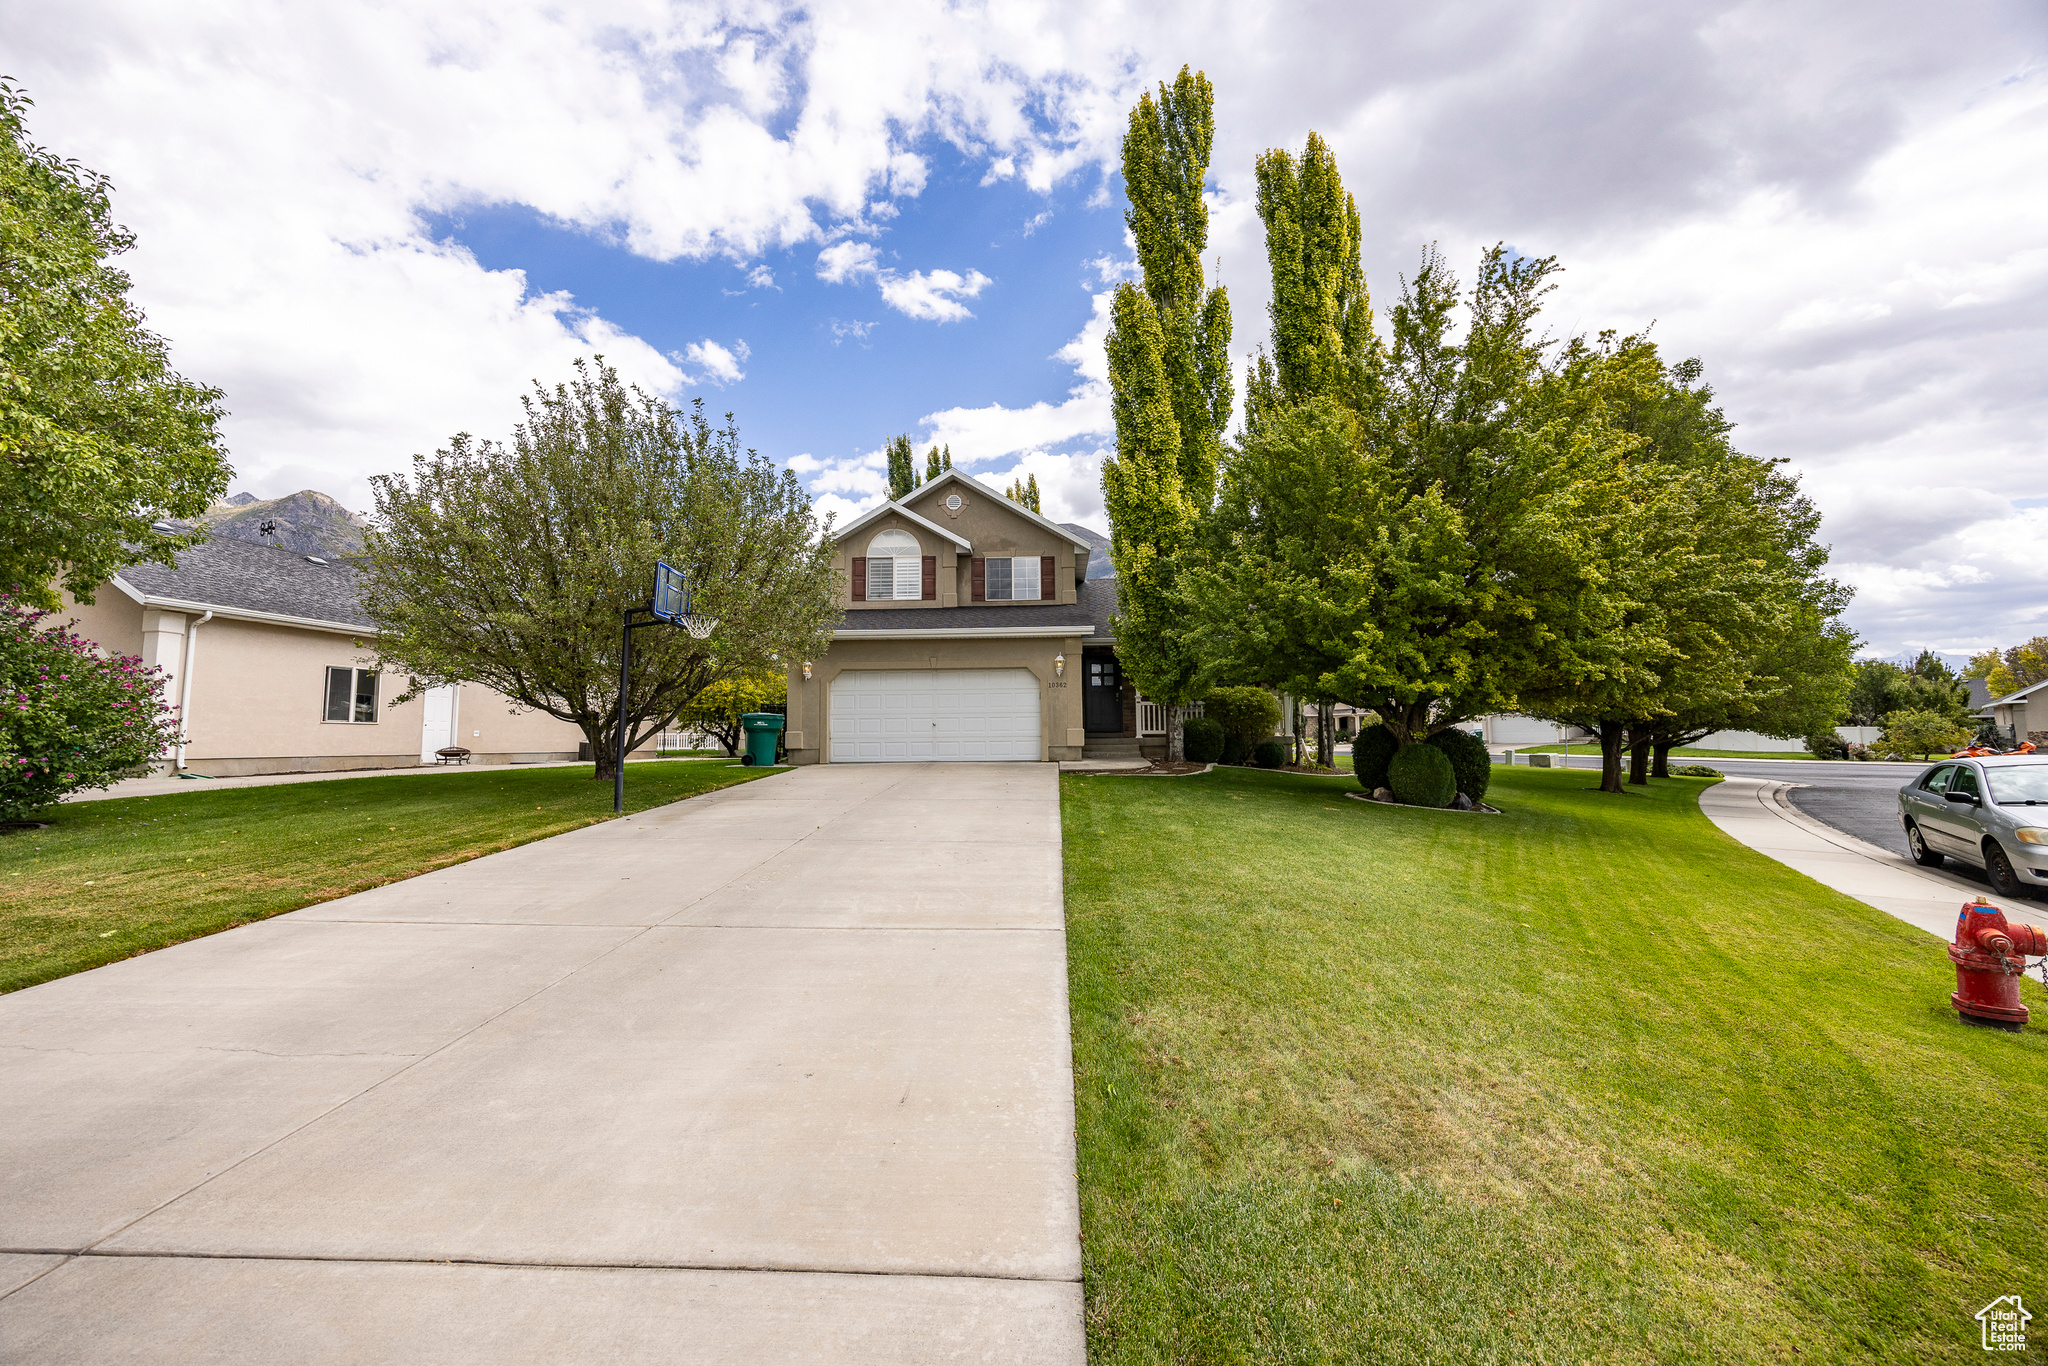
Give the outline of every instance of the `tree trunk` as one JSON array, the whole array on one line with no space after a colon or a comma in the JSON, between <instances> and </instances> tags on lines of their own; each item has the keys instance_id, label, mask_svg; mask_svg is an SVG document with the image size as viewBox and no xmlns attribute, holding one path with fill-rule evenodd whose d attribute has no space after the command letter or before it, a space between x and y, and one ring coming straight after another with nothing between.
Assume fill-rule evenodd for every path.
<instances>
[{"instance_id":1,"label":"tree trunk","mask_svg":"<svg viewBox=\"0 0 2048 1366\"><path fill-rule=\"evenodd\" d=\"M1317 764L1325 769L1334 767L1334 719L1329 702L1319 702L1317 713Z\"/></svg>"},{"instance_id":2,"label":"tree trunk","mask_svg":"<svg viewBox=\"0 0 2048 1366\"><path fill-rule=\"evenodd\" d=\"M1599 728L1602 763L1600 791L1620 794L1624 792L1622 777L1622 758L1626 734L1625 728L1620 722L1602 721Z\"/></svg>"},{"instance_id":3,"label":"tree trunk","mask_svg":"<svg viewBox=\"0 0 2048 1366\"><path fill-rule=\"evenodd\" d=\"M1630 733L1630 762L1628 784L1633 785L1647 785L1649 776L1647 771L1651 741L1648 730L1637 730Z\"/></svg>"},{"instance_id":4,"label":"tree trunk","mask_svg":"<svg viewBox=\"0 0 2048 1366\"><path fill-rule=\"evenodd\" d=\"M594 765L593 780L610 781L614 776L613 754L616 746L616 727L601 727L595 732L586 724L583 728L592 755Z\"/></svg>"},{"instance_id":5,"label":"tree trunk","mask_svg":"<svg viewBox=\"0 0 2048 1366\"><path fill-rule=\"evenodd\" d=\"M1171 762L1183 762L1185 754L1183 728L1189 709L1182 706L1167 706L1167 736L1166 761Z\"/></svg>"},{"instance_id":6,"label":"tree trunk","mask_svg":"<svg viewBox=\"0 0 2048 1366\"><path fill-rule=\"evenodd\" d=\"M1672 743L1660 740L1653 744L1653 756L1652 776L1659 778L1670 778L1668 761Z\"/></svg>"}]
</instances>

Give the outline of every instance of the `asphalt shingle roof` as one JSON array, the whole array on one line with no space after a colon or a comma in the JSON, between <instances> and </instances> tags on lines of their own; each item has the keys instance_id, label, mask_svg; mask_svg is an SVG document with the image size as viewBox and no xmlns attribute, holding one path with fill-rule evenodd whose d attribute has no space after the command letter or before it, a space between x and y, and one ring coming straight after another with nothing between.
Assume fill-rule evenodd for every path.
<instances>
[{"instance_id":1,"label":"asphalt shingle roof","mask_svg":"<svg viewBox=\"0 0 2048 1366\"><path fill-rule=\"evenodd\" d=\"M1109 637L1109 620L1116 607L1116 579L1088 579L1080 586L1077 603L1031 606L968 605L949 608L873 608L847 612L834 629L844 632L929 630L1014 629L1033 627L1094 627L1094 639L1101 640Z\"/></svg>"},{"instance_id":2,"label":"asphalt shingle roof","mask_svg":"<svg viewBox=\"0 0 2048 1366\"><path fill-rule=\"evenodd\" d=\"M119 578L148 597L194 602L217 608L245 610L374 628L359 606L355 572L344 560L317 565L299 553L274 546L218 537L179 553L175 568L152 562L133 565L121 571Z\"/></svg>"}]
</instances>

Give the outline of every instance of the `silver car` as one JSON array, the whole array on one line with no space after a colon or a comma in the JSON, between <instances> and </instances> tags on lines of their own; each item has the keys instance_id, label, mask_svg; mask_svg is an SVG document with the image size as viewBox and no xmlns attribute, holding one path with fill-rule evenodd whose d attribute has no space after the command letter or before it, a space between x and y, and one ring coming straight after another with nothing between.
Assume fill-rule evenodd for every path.
<instances>
[{"instance_id":1,"label":"silver car","mask_svg":"<svg viewBox=\"0 0 2048 1366\"><path fill-rule=\"evenodd\" d=\"M1899 790L1900 815L1915 862L1937 868L1948 858L1983 869L1997 894L2010 897L2038 887L2048 890L2048 756L2011 755L1946 760L1933 766Z\"/></svg>"}]
</instances>

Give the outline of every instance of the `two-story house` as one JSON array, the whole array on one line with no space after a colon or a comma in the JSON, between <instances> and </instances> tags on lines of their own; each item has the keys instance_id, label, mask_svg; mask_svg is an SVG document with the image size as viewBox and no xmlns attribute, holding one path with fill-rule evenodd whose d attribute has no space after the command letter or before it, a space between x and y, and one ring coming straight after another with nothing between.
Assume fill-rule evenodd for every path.
<instances>
[{"instance_id":1,"label":"two-story house","mask_svg":"<svg viewBox=\"0 0 2048 1366\"><path fill-rule=\"evenodd\" d=\"M793 762L1044 761L1079 759L1093 738L1137 739L1137 698L1121 677L1108 624L1115 607L1115 579L1087 577L1090 546L1080 537L958 471L948 471L904 498L873 509L836 532L844 612L824 657L792 663L785 742Z\"/></svg>"}]
</instances>

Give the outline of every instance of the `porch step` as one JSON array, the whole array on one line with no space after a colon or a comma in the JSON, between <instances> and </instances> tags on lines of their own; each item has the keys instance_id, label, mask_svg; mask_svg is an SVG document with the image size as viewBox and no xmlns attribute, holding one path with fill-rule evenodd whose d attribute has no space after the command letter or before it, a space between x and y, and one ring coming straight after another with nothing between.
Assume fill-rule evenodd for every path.
<instances>
[{"instance_id":1,"label":"porch step","mask_svg":"<svg viewBox=\"0 0 2048 1366\"><path fill-rule=\"evenodd\" d=\"M1110 736L1099 737L1089 736L1084 746L1083 757L1092 760L1139 760L1144 758L1139 739Z\"/></svg>"}]
</instances>

